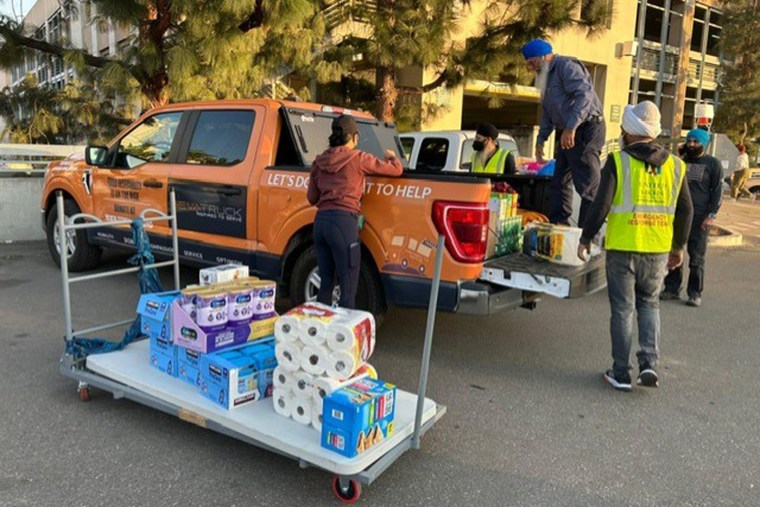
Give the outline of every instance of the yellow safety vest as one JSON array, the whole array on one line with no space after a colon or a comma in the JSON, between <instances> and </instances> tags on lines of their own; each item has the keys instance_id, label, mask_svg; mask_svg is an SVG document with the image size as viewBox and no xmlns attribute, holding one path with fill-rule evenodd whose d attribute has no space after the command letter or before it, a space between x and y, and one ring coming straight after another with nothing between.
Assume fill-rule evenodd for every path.
<instances>
[{"instance_id":1,"label":"yellow safety vest","mask_svg":"<svg viewBox=\"0 0 760 507\"><path fill-rule=\"evenodd\" d=\"M474 152L472 156L471 167L471 172L476 173L503 174L505 169L507 158L510 152L503 148L498 148L491 157L485 167L482 164L478 152Z\"/></svg>"},{"instance_id":2,"label":"yellow safety vest","mask_svg":"<svg viewBox=\"0 0 760 507\"><path fill-rule=\"evenodd\" d=\"M683 161L671 155L661 167L652 167L622 151L612 154L616 164L617 185L608 217L606 241L606 249L611 250L644 253L668 253L671 249L676 205L685 174Z\"/></svg>"}]
</instances>

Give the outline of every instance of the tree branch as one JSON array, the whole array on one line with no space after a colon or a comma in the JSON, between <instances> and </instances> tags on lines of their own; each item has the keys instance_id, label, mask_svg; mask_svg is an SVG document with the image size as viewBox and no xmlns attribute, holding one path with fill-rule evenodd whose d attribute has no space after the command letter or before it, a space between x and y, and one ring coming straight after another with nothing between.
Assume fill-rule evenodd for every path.
<instances>
[{"instance_id":1,"label":"tree branch","mask_svg":"<svg viewBox=\"0 0 760 507\"><path fill-rule=\"evenodd\" d=\"M263 0L256 0L254 10L238 27L241 32L246 33L251 30L262 26L264 21L265 13L263 5Z\"/></svg>"},{"instance_id":2,"label":"tree branch","mask_svg":"<svg viewBox=\"0 0 760 507\"><path fill-rule=\"evenodd\" d=\"M73 51L63 47L44 41L39 40L19 34L10 28L4 25L0 25L0 36L10 40L16 44L24 47L63 58L67 51ZM91 55L83 51L80 51L86 64L93 67L102 68L112 63L118 63L124 66L124 63L117 60Z\"/></svg>"},{"instance_id":3,"label":"tree branch","mask_svg":"<svg viewBox=\"0 0 760 507\"><path fill-rule=\"evenodd\" d=\"M435 80L425 85L418 87L405 87L399 86L398 91L399 95L417 95L430 92L446 84L450 77L450 73L448 69L441 72Z\"/></svg>"}]
</instances>

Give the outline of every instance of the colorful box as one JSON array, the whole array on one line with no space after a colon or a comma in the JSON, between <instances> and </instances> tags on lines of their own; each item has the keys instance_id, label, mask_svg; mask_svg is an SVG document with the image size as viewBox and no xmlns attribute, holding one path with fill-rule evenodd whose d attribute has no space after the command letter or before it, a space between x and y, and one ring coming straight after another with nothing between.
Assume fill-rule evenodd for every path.
<instances>
[{"instance_id":1,"label":"colorful box","mask_svg":"<svg viewBox=\"0 0 760 507\"><path fill-rule=\"evenodd\" d=\"M189 384L198 387L200 384L200 365L203 354L194 350L181 347L177 347L177 351L178 357L177 361L178 367L178 377Z\"/></svg>"},{"instance_id":2,"label":"colorful box","mask_svg":"<svg viewBox=\"0 0 760 507\"><path fill-rule=\"evenodd\" d=\"M181 306L178 300L171 304L172 324L172 338L176 345L194 350L203 353L208 353L240 345L267 335L253 336L253 324L246 323L239 325L231 325L219 330L206 332L199 327L192 318ZM263 326L256 328L260 334L269 327ZM271 325L272 333L274 324L272 321Z\"/></svg>"},{"instance_id":3,"label":"colorful box","mask_svg":"<svg viewBox=\"0 0 760 507\"><path fill-rule=\"evenodd\" d=\"M173 377L178 377L178 348L169 341L158 337L154 338L152 337L148 339L150 343L149 352L149 361L151 366Z\"/></svg>"},{"instance_id":4,"label":"colorful box","mask_svg":"<svg viewBox=\"0 0 760 507\"><path fill-rule=\"evenodd\" d=\"M171 309L172 303L179 298L179 292L175 291L161 293L145 294L140 296L137 308L137 312L140 316L141 326L141 332L145 335L152 339L159 338L165 341L172 342Z\"/></svg>"},{"instance_id":5,"label":"colorful box","mask_svg":"<svg viewBox=\"0 0 760 507\"><path fill-rule=\"evenodd\" d=\"M392 384L366 377L328 395L323 402L323 422L321 440L322 447L351 458L390 437L394 430L396 387Z\"/></svg>"},{"instance_id":6,"label":"colorful box","mask_svg":"<svg viewBox=\"0 0 760 507\"><path fill-rule=\"evenodd\" d=\"M199 389L202 394L224 408L230 410L261 399L272 393L271 381L267 385L267 378L271 379L271 373L276 365L276 360L272 361L269 357L274 358L273 340L271 345L249 344L218 352L202 355L201 360ZM272 366L270 372L261 367L266 364Z\"/></svg>"},{"instance_id":7,"label":"colorful box","mask_svg":"<svg viewBox=\"0 0 760 507\"><path fill-rule=\"evenodd\" d=\"M199 281L202 286L230 282L240 279L249 277L249 267L246 265L227 264L201 269L199 275Z\"/></svg>"}]
</instances>

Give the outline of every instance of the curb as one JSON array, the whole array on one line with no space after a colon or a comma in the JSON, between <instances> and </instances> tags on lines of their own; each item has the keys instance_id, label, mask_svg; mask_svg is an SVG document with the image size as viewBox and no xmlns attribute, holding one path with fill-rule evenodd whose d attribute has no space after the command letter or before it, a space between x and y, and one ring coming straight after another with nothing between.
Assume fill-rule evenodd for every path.
<instances>
[{"instance_id":1,"label":"curb","mask_svg":"<svg viewBox=\"0 0 760 507\"><path fill-rule=\"evenodd\" d=\"M743 242L743 235L730 229L712 224L712 229L718 231L718 235L710 235L708 239L708 244L712 246L723 247L741 246Z\"/></svg>"}]
</instances>

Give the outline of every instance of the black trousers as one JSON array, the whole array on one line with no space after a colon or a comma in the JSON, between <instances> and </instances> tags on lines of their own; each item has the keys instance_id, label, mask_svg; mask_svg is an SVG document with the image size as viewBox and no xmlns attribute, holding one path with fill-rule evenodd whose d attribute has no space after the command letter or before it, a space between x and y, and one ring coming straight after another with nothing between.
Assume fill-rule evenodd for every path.
<instances>
[{"instance_id":1,"label":"black trousers","mask_svg":"<svg viewBox=\"0 0 760 507\"><path fill-rule=\"evenodd\" d=\"M599 187L601 165L600 154L605 142L606 126L603 119L598 121L588 121L579 126L575 134L575 145L572 149L566 150L561 148L561 130L557 130L555 136L555 168L551 186L551 206L550 221L555 224L570 225L569 220L572 214L573 195L571 181L581 198L581 203L578 223L578 227L583 227L586 217Z\"/></svg>"},{"instance_id":2,"label":"black trousers","mask_svg":"<svg viewBox=\"0 0 760 507\"><path fill-rule=\"evenodd\" d=\"M318 301L324 304L331 305L336 275L340 289L339 307L354 308L357 291L361 257L361 249L358 234L358 216L350 212L337 210L318 211L315 221L313 233L320 276L321 280L318 295Z\"/></svg>"},{"instance_id":3,"label":"black trousers","mask_svg":"<svg viewBox=\"0 0 760 507\"><path fill-rule=\"evenodd\" d=\"M689 260L689 275L687 287L687 293L689 297L701 297L704 286L704 268L709 232L701 229L701 225L705 218L705 215L699 216L695 215L692 224L688 240L687 249ZM683 275L684 269L682 265L668 274L665 279L665 291L677 294L680 292L683 281Z\"/></svg>"}]
</instances>

